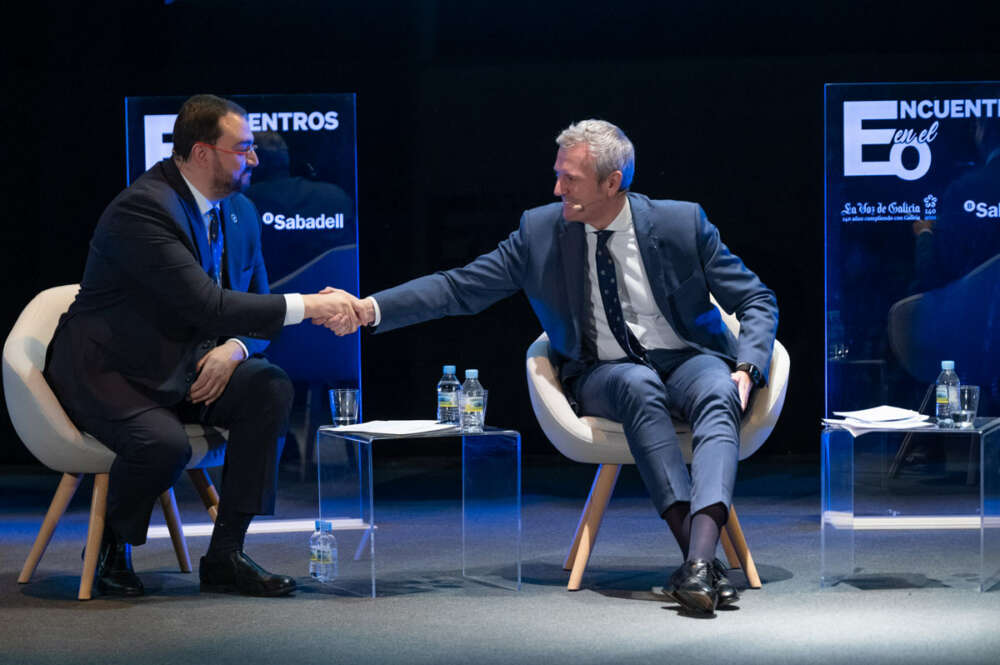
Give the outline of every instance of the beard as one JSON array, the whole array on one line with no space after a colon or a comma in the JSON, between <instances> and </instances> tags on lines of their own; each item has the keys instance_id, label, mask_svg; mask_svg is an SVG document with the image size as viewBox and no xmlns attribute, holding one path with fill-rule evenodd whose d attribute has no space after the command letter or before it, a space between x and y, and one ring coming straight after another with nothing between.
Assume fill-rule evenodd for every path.
<instances>
[{"instance_id":1,"label":"beard","mask_svg":"<svg viewBox=\"0 0 1000 665\"><path fill-rule=\"evenodd\" d=\"M212 182L213 188L220 199L228 196L232 194L241 192L249 187L252 171L252 167L246 166L235 174L223 168L221 162L217 157Z\"/></svg>"}]
</instances>

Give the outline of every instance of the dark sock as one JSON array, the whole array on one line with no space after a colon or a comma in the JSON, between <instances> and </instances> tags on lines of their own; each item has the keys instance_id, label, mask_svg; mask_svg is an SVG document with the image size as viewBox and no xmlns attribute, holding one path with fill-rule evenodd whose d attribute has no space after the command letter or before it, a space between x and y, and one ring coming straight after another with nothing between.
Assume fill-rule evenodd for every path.
<instances>
[{"instance_id":1,"label":"dark sock","mask_svg":"<svg viewBox=\"0 0 1000 665\"><path fill-rule=\"evenodd\" d=\"M220 504L219 510L206 556L219 557L234 551L242 551L246 532L254 516L253 514L227 510L224 504Z\"/></svg>"},{"instance_id":2,"label":"dark sock","mask_svg":"<svg viewBox=\"0 0 1000 665\"><path fill-rule=\"evenodd\" d=\"M661 515L666 522L681 550L684 558L686 561L689 546L691 522L690 507L690 503L685 501L677 501L670 505Z\"/></svg>"},{"instance_id":3,"label":"dark sock","mask_svg":"<svg viewBox=\"0 0 1000 665\"><path fill-rule=\"evenodd\" d=\"M699 559L710 561L715 558L715 553L721 531L727 519L727 510L720 502L699 510L691 519L689 551L685 560L689 561Z\"/></svg>"}]
</instances>

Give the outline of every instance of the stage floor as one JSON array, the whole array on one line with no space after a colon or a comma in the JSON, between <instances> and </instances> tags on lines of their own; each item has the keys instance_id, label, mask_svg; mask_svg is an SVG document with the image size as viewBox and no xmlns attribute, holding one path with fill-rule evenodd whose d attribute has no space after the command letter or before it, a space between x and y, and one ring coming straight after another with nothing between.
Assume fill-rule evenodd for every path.
<instances>
[{"instance_id":1,"label":"stage floor","mask_svg":"<svg viewBox=\"0 0 1000 665\"><path fill-rule=\"evenodd\" d=\"M978 594L973 578L979 560L967 552L971 533L927 532L912 536L895 534L887 541L858 540L859 557L888 573L866 578L863 568L856 583L819 588L819 466L792 460L749 461L741 467L735 502L764 587L745 591L739 605L703 619L683 615L677 605L651 593L681 561L680 553L643 493L634 468L624 469L580 592L568 593L562 563L591 479L592 468L545 456L524 459L523 590L514 592L463 580L456 562L459 480L457 460L440 456L389 458L376 465L377 522L385 525L386 583L376 600L344 596L311 580L306 574L308 532L250 534L246 549L265 568L295 576L301 588L292 598L264 599L198 593L197 560L209 542L206 536L187 537L195 573L179 574L169 539L156 538L134 552L135 567L148 589L145 598L76 600L90 486L82 485L30 584L15 581L59 477L31 469L0 473L0 663L446 663L817 663L991 663L1000 651L1000 590ZM298 519L314 515L314 484L292 467L282 470L277 518ZM184 523L206 522L205 514L186 477L176 489ZM746 579L737 571L732 580L743 587ZM163 522L157 507L153 522Z\"/></svg>"}]
</instances>

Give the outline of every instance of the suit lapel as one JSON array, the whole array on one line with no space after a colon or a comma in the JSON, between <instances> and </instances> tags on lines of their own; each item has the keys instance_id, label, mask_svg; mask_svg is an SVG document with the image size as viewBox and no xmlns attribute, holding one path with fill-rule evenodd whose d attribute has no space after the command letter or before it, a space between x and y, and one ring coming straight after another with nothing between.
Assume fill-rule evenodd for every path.
<instances>
[{"instance_id":1,"label":"suit lapel","mask_svg":"<svg viewBox=\"0 0 1000 665\"><path fill-rule=\"evenodd\" d=\"M668 305L666 285L665 270L662 260L662 240L658 237L657 232L652 223L649 206L642 198L630 195L629 197L637 243L652 293L658 307L665 318L674 326Z\"/></svg>"},{"instance_id":2,"label":"suit lapel","mask_svg":"<svg viewBox=\"0 0 1000 665\"><path fill-rule=\"evenodd\" d=\"M186 215L186 220L175 219L174 221L187 237L195 252L195 257L206 271L209 269L208 262L211 256L207 235L202 217L189 187L182 177L176 165L171 159L167 158L161 162L167 182L181 198Z\"/></svg>"},{"instance_id":3,"label":"suit lapel","mask_svg":"<svg viewBox=\"0 0 1000 665\"><path fill-rule=\"evenodd\" d=\"M584 282L587 278L586 259L586 246L585 231L581 223L569 223L560 218L559 237L561 260L565 279L566 299L569 305L571 323L574 334L574 343L578 356L582 338L581 333L583 316L583 304Z\"/></svg>"}]
</instances>

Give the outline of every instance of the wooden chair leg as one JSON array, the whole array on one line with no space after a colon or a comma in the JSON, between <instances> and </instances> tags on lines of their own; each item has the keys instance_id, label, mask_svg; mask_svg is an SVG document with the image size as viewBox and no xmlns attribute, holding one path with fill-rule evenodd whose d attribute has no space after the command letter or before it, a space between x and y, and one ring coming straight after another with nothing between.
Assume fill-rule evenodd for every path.
<instances>
[{"instance_id":1,"label":"wooden chair leg","mask_svg":"<svg viewBox=\"0 0 1000 665\"><path fill-rule=\"evenodd\" d=\"M607 483L607 475L602 476L602 471L604 471L604 466L610 467L615 465L602 465L599 466L575 532L573 541L564 562L563 569L567 571L571 571L578 550L585 524L586 524L594 503L595 492L598 488L598 481L603 478L605 479L600 482ZM612 489L616 483L620 468L620 464L611 481Z\"/></svg>"},{"instance_id":2,"label":"wooden chair leg","mask_svg":"<svg viewBox=\"0 0 1000 665\"><path fill-rule=\"evenodd\" d=\"M105 518L109 478L109 473L95 474L84 561L78 597L79 600L89 600L92 596L92 588L94 580L99 552L105 526Z\"/></svg>"},{"instance_id":3,"label":"wooden chair leg","mask_svg":"<svg viewBox=\"0 0 1000 665\"><path fill-rule=\"evenodd\" d=\"M761 588L761 581L743 533L735 508L731 506L728 521L725 527L725 531L734 549L746 577L751 588Z\"/></svg>"},{"instance_id":4,"label":"wooden chair leg","mask_svg":"<svg viewBox=\"0 0 1000 665\"><path fill-rule=\"evenodd\" d=\"M205 469L199 468L197 469L188 469L188 474L213 522L215 522L217 517L219 500L219 496Z\"/></svg>"},{"instance_id":5,"label":"wooden chair leg","mask_svg":"<svg viewBox=\"0 0 1000 665\"><path fill-rule=\"evenodd\" d=\"M740 569L742 566L737 553L728 535L727 530L723 528L720 535L721 542L725 555L727 561L731 569Z\"/></svg>"},{"instance_id":6,"label":"wooden chair leg","mask_svg":"<svg viewBox=\"0 0 1000 665\"><path fill-rule=\"evenodd\" d=\"M17 582L23 584L29 582L50 541L56 527L80 484L83 474L76 474L64 473L61 479L34 543L24 564Z\"/></svg>"},{"instance_id":7,"label":"wooden chair leg","mask_svg":"<svg viewBox=\"0 0 1000 665\"><path fill-rule=\"evenodd\" d=\"M571 565L571 572L567 590L574 591L579 589L586 566L600 527L603 516L618 478L621 465L602 464L598 470L580 520L565 565Z\"/></svg>"},{"instance_id":8,"label":"wooden chair leg","mask_svg":"<svg viewBox=\"0 0 1000 665\"><path fill-rule=\"evenodd\" d=\"M170 488L160 495L159 499L181 572L188 573L192 571L191 562L176 502L174 491Z\"/></svg>"}]
</instances>

